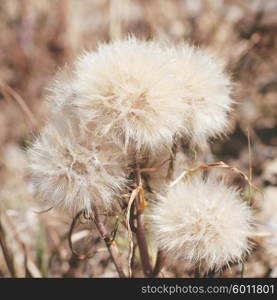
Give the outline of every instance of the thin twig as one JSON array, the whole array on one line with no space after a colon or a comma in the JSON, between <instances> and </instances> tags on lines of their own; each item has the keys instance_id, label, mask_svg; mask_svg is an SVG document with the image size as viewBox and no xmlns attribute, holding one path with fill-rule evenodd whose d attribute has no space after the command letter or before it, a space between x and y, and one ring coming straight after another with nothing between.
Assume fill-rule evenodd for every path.
<instances>
[{"instance_id":1,"label":"thin twig","mask_svg":"<svg viewBox=\"0 0 277 300\"><path fill-rule=\"evenodd\" d=\"M4 229L1 223L1 219L0 222L0 244L3 254L6 264L10 273L12 277L16 277L16 274L14 266L13 259L9 252L6 242L5 238L5 234Z\"/></svg>"},{"instance_id":2,"label":"thin twig","mask_svg":"<svg viewBox=\"0 0 277 300\"><path fill-rule=\"evenodd\" d=\"M155 266L153 272L152 277L157 277L161 271L165 262L165 256L161 250L159 250L157 254L157 256Z\"/></svg>"},{"instance_id":3,"label":"thin twig","mask_svg":"<svg viewBox=\"0 0 277 300\"><path fill-rule=\"evenodd\" d=\"M77 259L82 260L91 258L95 255L97 251L89 255L83 254L78 253L74 248L73 244L72 237L74 230L75 227L81 216L82 214L83 216L84 212L82 209L73 219L71 224L68 236L68 241L70 249L72 253Z\"/></svg>"},{"instance_id":4,"label":"thin twig","mask_svg":"<svg viewBox=\"0 0 277 300\"><path fill-rule=\"evenodd\" d=\"M235 167L231 166L227 164L222 161L218 161L220 162L217 162L209 164L201 165L195 169L189 170L188 175L188 176L192 176L195 172L197 172L201 170L209 169L215 167L225 168L230 170L239 175L252 187L256 190L259 191L259 189L253 185L251 181L246 174L241 171Z\"/></svg>"},{"instance_id":5,"label":"thin twig","mask_svg":"<svg viewBox=\"0 0 277 300\"><path fill-rule=\"evenodd\" d=\"M148 168L143 168L139 170L140 173L147 172L154 172L161 168L163 166L168 162L170 161L170 158L163 161L163 162L155 166Z\"/></svg>"},{"instance_id":6,"label":"thin twig","mask_svg":"<svg viewBox=\"0 0 277 300\"><path fill-rule=\"evenodd\" d=\"M18 93L5 83L4 83L0 81L0 88L6 96L11 96L9 97L5 97L8 98L12 97L17 103L23 112L26 116L32 127L36 129L37 127L38 129L39 124L37 120L32 112L27 105L23 99Z\"/></svg>"},{"instance_id":7,"label":"thin twig","mask_svg":"<svg viewBox=\"0 0 277 300\"><path fill-rule=\"evenodd\" d=\"M53 206L51 207L50 207L41 211L34 211L34 213L41 214L42 214L46 213L50 211L55 207Z\"/></svg>"},{"instance_id":8,"label":"thin twig","mask_svg":"<svg viewBox=\"0 0 277 300\"><path fill-rule=\"evenodd\" d=\"M135 255L136 250L137 246L137 244L134 244L133 248L133 252L131 258L131 269L133 270L134 269L136 264ZM134 275L132 272L132 277L134 277Z\"/></svg>"},{"instance_id":9,"label":"thin twig","mask_svg":"<svg viewBox=\"0 0 277 300\"><path fill-rule=\"evenodd\" d=\"M111 256L113 262L118 273L120 278L126 278L126 276L123 270L122 264L121 264L119 256L119 252L117 247L114 240L113 242L104 224L101 219L98 209L95 205L93 208L94 214L94 221L97 228L104 241L109 252Z\"/></svg>"},{"instance_id":10,"label":"thin twig","mask_svg":"<svg viewBox=\"0 0 277 300\"><path fill-rule=\"evenodd\" d=\"M131 265L133 253L133 240L132 231L130 223L130 214L133 202L134 202L139 191L139 188L135 188L137 189L134 189L131 195L128 205L126 215L126 221L128 233L129 242L130 246L129 251L128 265L129 275L130 279L132 276L132 270Z\"/></svg>"},{"instance_id":11,"label":"thin twig","mask_svg":"<svg viewBox=\"0 0 277 300\"><path fill-rule=\"evenodd\" d=\"M136 163L136 170L135 174L137 183L137 185L140 189L138 194L136 198L137 200L136 206L137 210L137 227L136 236L139 250L141 259L142 267L144 274L147 278L152 276L152 267L150 263L150 259L148 251L147 241L145 236L144 221L144 211L145 205L144 192L142 186L142 181L140 169L138 163Z\"/></svg>"},{"instance_id":12,"label":"thin twig","mask_svg":"<svg viewBox=\"0 0 277 300\"><path fill-rule=\"evenodd\" d=\"M26 246L19 236L18 232L17 231L16 227L12 219L6 214L5 215L5 219L7 223L11 228L13 233L13 237L18 244L24 254L24 263L25 273L25 277L27 277L28 273L30 273L28 269L28 260L31 258L28 258L28 254Z\"/></svg>"},{"instance_id":13,"label":"thin twig","mask_svg":"<svg viewBox=\"0 0 277 300\"><path fill-rule=\"evenodd\" d=\"M170 187L172 187L178 183L188 172L187 170L183 171L170 185Z\"/></svg>"},{"instance_id":14,"label":"thin twig","mask_svg":"<svg viewBox=\"0 0 277 300\"><path fill-rule=\"evenodd\" d=\"M175 142L170 150L170 156L169 160L170 160L167 173L167 181L171 181L171 180L173 176L174 164L176 156L177 149L177 145Z\"/></svg>"},{"instance_id":15,"label":"thin twig","mask_svg":"<svg viewBox=\"0 0 277 300\"><path fill-rule=\"evenodd\" d=\"M174 186L177 182L179 182L182 178L186 176L188 178L192 177L197 172L213 168L217 167L222 168L228 169L228 170L232 171L237 174L245 180L249 186L257 191L261 191L251 182L251 179L243 172L235 167L231 166L221 161L213 163L201 165L193 169L183 171L178 177L178 178L173 181L170 185L170 187Z\"/></svg>"}]
</instances>

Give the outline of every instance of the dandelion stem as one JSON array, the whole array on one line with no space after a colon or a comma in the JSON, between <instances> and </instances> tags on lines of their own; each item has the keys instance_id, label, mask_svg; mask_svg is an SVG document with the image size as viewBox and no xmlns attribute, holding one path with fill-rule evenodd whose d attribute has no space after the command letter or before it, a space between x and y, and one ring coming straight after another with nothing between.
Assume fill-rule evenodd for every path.
<instances>
[{"instance_id":1,"label":"dandelion stem","mask_svg":"<svg viewBox=\"0 0 277 300\"><path fill-rule=\"evenodd\" d=\"M140 192L137 197L137 204L136 202L137 208L137 226L136 237L139 250L141 259L142 268L145 276L147 277L151 277L152 275L152 267L150 263L150 257L149 257L147 241L145 236L144 223L144 198L142 194L143 189L140 189ZM142 187L142 181L140 169L138 163L136 163L136 170L135 174L138 187Z\"/></svg>"},{"instance_id":2,"label":"dandelion stem","mask_svg":"<svg viewBox=\"0 0 277 300\"><path fill-rule=\"evenodd\" d=\"M155 265L152 276L155 277L157 277L159 274L161 270L162 269L165 262L165 257L162 251L160 249L157 254L156 262Z\"/></svg>"},{"instance_id":3,"label":"dandelion stem","mask_svg":"<svg viewBox=\"0 0 277 300\"><path fill-rule=\"evenodd\" d=\"M93 207L94 213L94 221L97 228L104 241L109 252L111 256L113 262L120 278L126 278L126 276L123 270L122 264L121 264L119 256L119 252L117 247L114 240L113 242L111 238L111 237L106 228L102 220L98 210L96 206Z\"/></svg>"},{"instance_id":4,"label":"dandelion stem","mask_svg":"<svg viewBox=\"0 0 277 300\"><path fill-rule=\"evenodd\" d=\"M141 260L143 271L146 277L151 277L152 273L152 268L150 264L150 260L148 252L147 242L145 237L144 226L144 217L143 213L138 213L137 220L137 234L136 232L137 241L141 258Z\"/></svg>"}]
</instances>

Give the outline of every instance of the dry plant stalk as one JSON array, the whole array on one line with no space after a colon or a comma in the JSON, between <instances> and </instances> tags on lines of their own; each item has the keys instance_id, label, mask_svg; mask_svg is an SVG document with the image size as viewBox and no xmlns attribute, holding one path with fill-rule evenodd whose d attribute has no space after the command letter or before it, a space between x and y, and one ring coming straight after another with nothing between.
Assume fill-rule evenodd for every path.
<instances>
[{"instance_id":1,"label":"dry plant stalk","mask_svg":"<svg viewBox=\"0 0 277 300\"><path fill-rule=\"evenodd\" d=\"M261 191L251 182L251 176L250 178L243 172L235 167L231 166L227 164L222 161L218 162L216 162L214 163L201 165L191 170L189 170L183 175L187 175L189 177L193 176L193 174L199 171L216 167L223 168L225 168L237 174L245 180L249 186L257 191Z\"/></svg>"},{"instance_id":2,"label":"dry plant stalk","mask_svg":"<svg viewBox=\"0 0 277 300\"><path fill-rule=\"evenodd\" d=\"M140 252L142 267L144 274L147 278L152 276L152 266L151 266L146 237L145 235L144 216L144 210L146 206L146 202L144 192L144 190L142 186L142 181L140 168L138 162L136 162L136 168L135 172L136 182L139 189L136 198L136 212L137 228L136 235L138 246Z\"/></svg>"},{"instance_id":3,"label":"dry plant stalk","mask_svg":"<svg viewBox=\"0 0 277 300\"><path fill-rule=\"evenodd\" d=\"M5 83L0 81L0 89L5 96L5 99L10 100L10 99L14 99L26 117L31 126L32 129L34 130L39 128L39 123L32 112L27 105L23 99L18 93Z\"/></svg>"},{"instance_id":4,"label":"dry plant stalk","mask_svg":"<svg viewBox=\"0 0 277 300\"><path fill-rule=\"evenodd\" d=\"M152 275L152 277L156 277L159 276L164 265L166 260L166 257L165 256L161 250L158 250L156 261Z\"/></svg>"},{"instance_id":5,"label":"dry plant stalk","mask_svg":"<svg viewBox=\"0 0 277 300\"><path fill-rule=\"evenodd\" d=\"M0 219L0 244L4 257L6 264L11 276L14 277L16 277L16 274L13 261L13 256L12 256L10 251L8 248L5 238L5 232L3 226L1 222L1 217Z\"/></svg>"},{"instance_id":6,"label":"dry plant stalk","mask_svg":"<svg viewBox=\"0 0 277 300\"><path fill-rule=\"evenodd\" d=\"M131 279L132 275L132 260L134 252L133 238L131 225L130 224L130 216L131 210L133 203L136 198L138 193L139 193L139 187L138 187L132 191L128 204L127 208L126 217L126 221L128 233L129 245L129 255L128 264L129 276Z\"/></svg>"},{"instance_id":7,"label":"dry plant stalk","mask_svg":"<svg viewBox=\"0 0 277 300\"><path fill-rule=\"evenodd\" d=\"M113 262L120 278L126 278L121 261L120 262L119 252L115 242L111 237L106 228L102 220L98 210L95 206L94 208L94 214L93 218L94 222L108 249L111 256Z\"/></svg>"}]
</instances>

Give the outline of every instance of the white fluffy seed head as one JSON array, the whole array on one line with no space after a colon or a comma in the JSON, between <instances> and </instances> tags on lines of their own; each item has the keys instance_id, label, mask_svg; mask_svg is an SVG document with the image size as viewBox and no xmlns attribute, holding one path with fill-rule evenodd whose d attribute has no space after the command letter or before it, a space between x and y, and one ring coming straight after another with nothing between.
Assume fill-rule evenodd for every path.
<instances>
[{"instance_id":1,"label":"white fluffy seed head","mask_svg":"<svg viewBox=\"0 0 277 300\"><path fill-rule=\"evenodd\" d=\"M183 84L183 100L189 107L189 112L184 121L184 125L190 132L191 140L193 144L200 145L209 139L226 133L228 126L228 115L231 111L233 102L231 96L231 81L229 77L224 71L224 64L206 51L192 47L186 44L182 44L172 49L176 56L176 77L182 78Z\"/></svg>"},{"instance_id":2,"label":"white fluffy seed head","mask_svg":"<svg viewBox=\"0 0 277 300\"><path fill-rule=\"evenodd\" d=\"M209 138L226 133L228 126L228 114L232 107L231 90L231 82L229 78L224 72L224 67L218 60L204 51L185 44L171 46L155 41L141 41L134 38L129 39L99 46L98 50L94 52L87 52L80 56L71 71L66 68L58 78L52 88L52 99L55 107L59 108L70 102L75 108L83 131L93 131L94 135L101 136L109 136L115 143L126 148L130 145L137 150L149 150L155 153L163 146L171 146L175 136L182 134L194 144L201 145L206 142Z\"/></svg>"},{"instance_id":3,"label":"white fluffy seed head","mask_svg":"<svg viewBox=\"0 0 277 300\"><path fill-rule=\"evenodd\" d=\"M166 252L168 263L175 264L177 259L178 260L195 264L200 264L204 271L213 270L218 270L222 267L230 263L242 260L244 254L249 251L248 238L251 232L251 211L247 204L240 199L239 192L234 188L226 186L223 182L212 179L205 180L196 177L187 182L181 182L170 189L165 197L160 197L149 213L149 226L158 247Z\"/></svg>"},{"instance_id":4,"label":"white fluffy seed head","mask_svg":"<svg viewBox=\"0 0 277 300\"><path fill-rule=\"evenodd\" d=\"M109 135L116 143L126 147L130 145L137 150L147 149L153 150L158 149L164 145L171 145L175 134L180 131L186 131L183 121L186 116L188 104L183 101L181 81L175 74L175 55L156 42L150 42L140 41L134 38L103 45L95 52L86 53L80 57L76 65L73 86L75 97L74 105L78 108L83 128L91 130L102 136Z\"/></svg>"},{"instance_id":5,"label":"white fluffy seed head","mask_svg":"<svg viewBox=\"0 0 277 300\"><path fill-rule=\"evenodd\" d=\"M30 166L33 183L38 194L50 207L57 207L70 213L75 214L79 211L84 209L90 212L94 204L105 210L108 210L115 206L115 202L126 182L124 161L121 153L118 148L104 139L98 139L92 136L81 137L81 135L77 136L78 132L71 120L58 118L47 125L42 131L40 135L29 150Z\"/></svg>"}]
</instances>

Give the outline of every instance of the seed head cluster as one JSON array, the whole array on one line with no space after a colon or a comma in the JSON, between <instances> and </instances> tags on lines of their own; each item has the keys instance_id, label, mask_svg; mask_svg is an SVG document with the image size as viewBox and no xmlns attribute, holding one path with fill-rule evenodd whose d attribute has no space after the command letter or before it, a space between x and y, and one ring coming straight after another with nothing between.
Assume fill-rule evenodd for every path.
<instances>
[{"instance_id":1,"label":"seed head cluster","mask_svg":"<svg viewBox=\"0 0 277 300\"><path fill-rule=\"evenodd\" d=\"M184 139L191 146L200 147L216 136L225 134L228 127L228 114L232 111L231 82L229 77L224 71L224 67L216 58L204 51L186 44L174 46L156 41L142 41L132 37L125 40L101 45L95 51L83 53L71 68L65 68L56 78L50 89L49 103L50 107L49 119L29 150L31 175L38 195L49 205L74 214L81 210L93 211L94 206L106 211L113 210L118 200L125 192L130 190L134 162L150 167L147 163L154 162L159 165L164 158L171 158L171 149ZM176 259L198 263L203 262L207 269L217 269L230 262L239 261L248 249L247 238L249 234L250 212L246 204L242 203L237 191L215 180L194 180L186 183L182 181L170 190L166 184L170 162L163 165L163 177L157 173L153 175L154 191L164 191L150 210L149 225L159 247ZM179 162L189 160L183 157Z\"/></svg>"}]
</instances>

